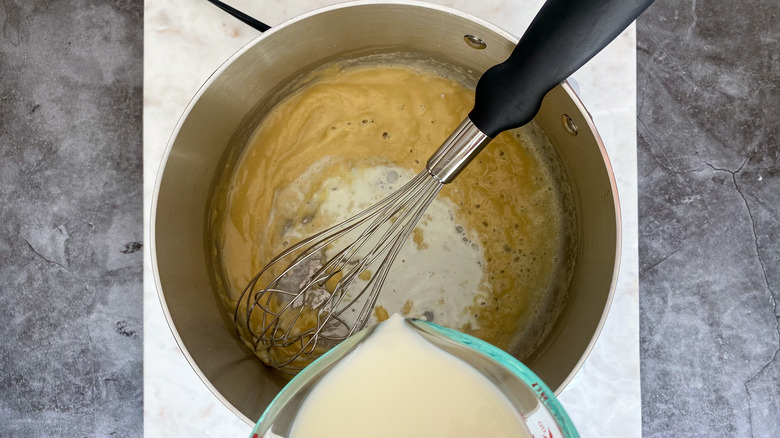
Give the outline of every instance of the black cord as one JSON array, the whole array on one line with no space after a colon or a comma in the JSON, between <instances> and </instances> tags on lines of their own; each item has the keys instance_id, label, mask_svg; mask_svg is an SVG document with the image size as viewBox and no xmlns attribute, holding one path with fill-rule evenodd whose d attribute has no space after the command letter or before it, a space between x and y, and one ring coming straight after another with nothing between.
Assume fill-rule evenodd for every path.
<instances>
[{"instance_id":1,"label":"black cord","mask_svg":"<svg viewBox=\"0 0 780 438\"><path fill-rule=\"evenodd\" d=\"M208 1L229 14L246 24L261 32L264 32L270 29L270 26L226 4L221 1L215 0L208 0Z\"/></svg>"}]
</instances>

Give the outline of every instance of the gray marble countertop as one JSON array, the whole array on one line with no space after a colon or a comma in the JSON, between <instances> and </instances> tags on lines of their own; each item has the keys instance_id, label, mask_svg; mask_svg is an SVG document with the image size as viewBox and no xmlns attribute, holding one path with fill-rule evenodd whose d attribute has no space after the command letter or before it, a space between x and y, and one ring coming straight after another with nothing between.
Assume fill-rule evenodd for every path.
<instances>
[{"instance_id":1,"label":"gray marble countertop","mask_svg":"<svg viewBox=\"0 0 780 438\"><path fill-rule=\"evenodd\" d=\"M142 117L142 1L0 1L0 279L0 411L0 437L137 437L143 434L142 293Z\"/></svg>"},{"instance_id":2,"label":"gray marble countertop","mask_svg":"<svg viewBox=\"0 0 780 438\"><path fill-rule=\"evenodd\" d=\"M733 436L780 437L780 306L780 146L776 118L780 105L780 4L775 0L748 2L658 0L638 22L638 154L641 368L643 427L645 436L669 436L669 430L684 436Z\"/></svg>"},{"instance_id":3,"label":"gray marble countertop","mask_svg":"<svg viewBox=\"0 0 780 438\"><path fill-rule=\"evenodd\" d=\"M142 294L142 220L141 143L143 2L4 0L0 6L0 276L0 437L87 436L137 437L143 435ZM780 4L775 0L747 2L658 0L637 23L640 315L643 434L649 437L671 435L780 437L780 308L780 246L778 242L780 203L778 127L771 116L780 108Z\"/></svg>"}]
</instances>

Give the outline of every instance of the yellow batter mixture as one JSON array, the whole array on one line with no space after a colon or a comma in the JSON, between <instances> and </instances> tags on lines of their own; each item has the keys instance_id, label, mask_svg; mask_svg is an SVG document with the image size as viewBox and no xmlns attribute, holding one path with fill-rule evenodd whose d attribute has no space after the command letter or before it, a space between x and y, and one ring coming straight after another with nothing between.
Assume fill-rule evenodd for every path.
<instances>
[{"instance_id":1,"label":"yellow batter mixture","mask_svg":"<svg viewBox=\"0 0 780 438\"><path fill-rule=\"evenodd\" d=\"M394 169L414 175L423 169L427 160L469 112L473 104L473 91L455 81L418 66L344 67L337 65L321 69L305 80L306 85L273 108L260 124L235 167L217 186L211 214L211 224L217 280L223 290L225 304L231 315L241 292L255 273L290 243L290 224L296 224L296 234L312 234L334 224L334 218L318 210L327 191L322 184L372 168ZM538 145L540 130L532 126L516 132L501 134L450 184L438 195L450 210L464 240L477 242L484 263L479 265L478 294L465 310L475 321L454 327L516 354L519 347L528 355L549 328L551 317L560 306L568 280L568 263L573 241L570 196L544 145ZM376 308L375 319L384 319L389 311L417 317L413 300L407 300L397 309ZM426 252L426 236L418 226L409 245ZM434 271L449 263L445 260L430 260L429 270ZM348 215L356 213L366 206L354 205ZM403 270L394 270L392 275L403 275Z\"/></svg>"}]
</instances>

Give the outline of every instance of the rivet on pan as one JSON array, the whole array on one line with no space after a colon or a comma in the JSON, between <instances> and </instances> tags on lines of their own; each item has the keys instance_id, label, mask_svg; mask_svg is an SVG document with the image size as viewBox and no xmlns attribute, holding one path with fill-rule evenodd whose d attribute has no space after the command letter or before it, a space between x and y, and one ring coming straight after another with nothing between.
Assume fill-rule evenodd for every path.
<instances>
[{"instance_id":1,"label":"rivet on pan","mask_svg":"<svg viewBox=\"0 0 780 438\"><path fill-rule=\"evenodd\" d=\"M575 136L577 135L577 127L573 120L567 114L563 114L562 119L562 123L565 129L570 135Z\"/></svg>"},{"instance_id":2,"label":"rivet on pan","mask_svg":"<svg viewBox=\"0 0 780 438\"><path fill-rule=\"evenodd\" d=\"M481 50L486 48L486 43L481 39L475 36L471 35L464 35L464 39L467 44L471 47L475 49Z\"/></svg>"}]
</instances>

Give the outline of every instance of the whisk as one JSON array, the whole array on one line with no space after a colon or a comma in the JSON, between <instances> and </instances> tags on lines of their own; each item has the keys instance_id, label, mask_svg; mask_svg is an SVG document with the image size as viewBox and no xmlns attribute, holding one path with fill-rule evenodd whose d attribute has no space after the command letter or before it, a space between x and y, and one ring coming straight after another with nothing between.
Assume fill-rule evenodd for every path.
<instances>
[{"instance_id":1,"label":"whisk","mask_svg":"<svg viewBox=\"0 0 780 438\"><path fill-rule=\"evenodd\" d=\"M600 51L648 7L652 0L547 0L507 60L489 69L480 79L476 88L474 109L428 161L423 171L388 197L364 211L337 225L299 242L278 255L253 277L238 300L234 319L239 335L258 351L265 350L265 362L273 367L294 372L365 326L375 305L381 289L395 258L419 221L444 184L451 182L498 133L527 124L537 113L546 94Z\"/></svg>"}]
</instances>

